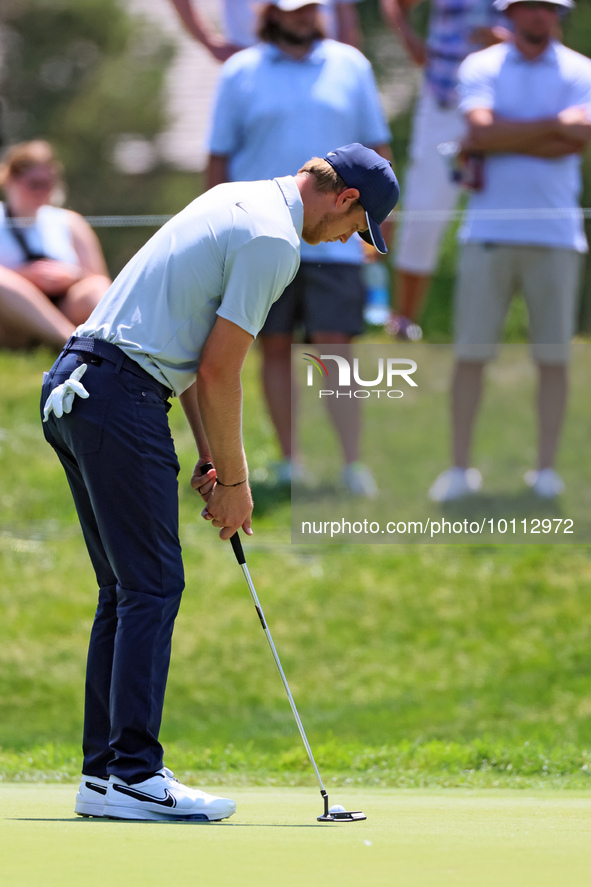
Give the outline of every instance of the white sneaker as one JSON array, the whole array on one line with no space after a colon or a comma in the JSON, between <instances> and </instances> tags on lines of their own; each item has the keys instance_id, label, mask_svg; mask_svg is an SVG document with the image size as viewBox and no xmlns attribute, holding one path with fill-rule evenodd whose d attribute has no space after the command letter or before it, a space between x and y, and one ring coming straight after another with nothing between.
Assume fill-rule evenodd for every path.
<instances>
[{"instance_id":1,"label":"white sneaker","mask_svg":"<svg viewBox=\"0 0 591 887\"><path fill-rule=\"evenodd\" d=\"M539 471L531 470L524 475L524 479L527 485L530 486L534 493L541 498L546 499L552 499L564 493L565 485L563 480L560 476L553 468L547 468Z\"/></svg>"},{"instance_id":2,"label":"white sneaker","mask_svg":"<svg viewBox=\"0 0 591 887\"><path fill-rule=\"evenodd\" d=\"M75 809L76 814L87 817L102 817L104 813L105 798L107 793L107 788L109 784L109 780L105 778L100 778L83 775L76 798Z\"/></svg>"},{"instance_id":3,"label":"white sneaker","mask_svg":"<svg viewBox=\"0 0 591 887\"><path fill-rule=\"evenodd\" d=\"M428 495L432 501L444 503L462 499L477 492L482 487L482 477L479 471L474 468L465 469L455 466L441 473L430 487Z\"/></svg>"},{"instance_id":4,"label":"white sneaker","mask_svg":"<svg viewBox=\"0 0 591 887\"><path fill-rule=\"evenodd\" d=\"M196 789L192 789L180 783L168 768L164 768L155 775L141 783L128 784L117 777L110 776L104 809L104 817L128 820L191 821L219 821L232 815L236 809L236 803L232 800L216 797Z\"/></svg>"},{"instance_id":5,"label":"white sneaker","mask_svg":"<svg viewBox=\"0 0 591 887\"><path fill-rule=\"evenodd\" d=\"M375 480L369 468L360 462L353 462L345 466L341 473L341 481L351 495L372 499L378 498L378 488Z\"/></svg>"},{"instance_id":6,"label":"white sneaker","mask_svg":"<svg viewBox=\"0 0 591 887\"><path fill-rule=\"evenodd\" d=\"M290 485L292 482L296 484L305 484L309 478L308 472L302 463L291 459L284 459L272 465L276 481L279 485Z\"/></svg>"}]
</instances>

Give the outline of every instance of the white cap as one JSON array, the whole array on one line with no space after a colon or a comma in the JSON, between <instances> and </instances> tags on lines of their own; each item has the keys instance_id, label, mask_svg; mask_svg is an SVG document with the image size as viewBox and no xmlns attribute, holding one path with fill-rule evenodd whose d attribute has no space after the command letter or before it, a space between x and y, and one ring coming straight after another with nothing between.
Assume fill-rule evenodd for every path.
<instances>
[{"instance_id":1,"label":"white cap","mask_svg":"<svg viewBox=\"0 0 591 887\"><path fill-rule=\"evenodd\" d=\"M271 0L270 6L271 5L275 6L281 10L287 12L296 10L309 5L327 5L330 0Z\"/></svg>"},{"instance_id":2,"label":"white cap","mask_svg":"<svg viewBox=\"0 0 591 887\"><path fill-rule=\"evenodd\" d=\"M494 0L493 6L500 11L505 11L509 6L519 2L524 2L524 0ZM540 0L540 2L546 2L556 6L560 6L564 8L571 9L575 7L574 0Z\"/></svg>"}]
</instances>

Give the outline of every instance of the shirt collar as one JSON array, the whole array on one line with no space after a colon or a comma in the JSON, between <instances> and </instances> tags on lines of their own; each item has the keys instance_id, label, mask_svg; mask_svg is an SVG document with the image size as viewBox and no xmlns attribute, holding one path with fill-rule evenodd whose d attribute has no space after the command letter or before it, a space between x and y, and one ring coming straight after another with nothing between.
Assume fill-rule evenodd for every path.
<instances>
[{"instance_id":1,"label":"shirt collar","mask_svg":"<svg viewBox=\"0 0 591 887\"><path fill-rule=\"evenodd\" d=\"M513 43L509 45L508 57L517 62L529 63L546 64L554 65L557 61L557 48L561 45L559 41L551 40L545 51L535 59L528 59L521 53Z\"/></svg>"},{"instance_id":2,"label":"shirt collar","mask_svg":"<svg viewBox=\"0 0 591 887\"><path fill-rule=\"evenodd\" d=\"M291 216L297 235L301 239L303 227L304 211L302 198L299 189L293 176L286 176L284 177L276 177L274 180L280 189L282 193Z\"/></svg>"},{"instance_id":3,"label":"shirt collar","mask_svg":"<svg viewBox=\"0 0 591 887\"><path fill-rule=\"evenodd\" d=\"M326 60L325 40L319 40L314 42L309 52L298 61L274 44L265 44L265 49L268 59L273 62L290 61L295 63L300 62L308 62L320 64Z\"/></svg>"}]
</instances>

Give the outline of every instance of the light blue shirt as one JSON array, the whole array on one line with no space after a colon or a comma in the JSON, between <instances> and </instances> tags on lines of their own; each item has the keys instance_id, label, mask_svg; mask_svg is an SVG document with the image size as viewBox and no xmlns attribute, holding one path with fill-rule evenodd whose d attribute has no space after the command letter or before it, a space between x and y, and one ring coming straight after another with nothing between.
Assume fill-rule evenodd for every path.
<instances>
[{"instance_id":1,"label":"light blue shirt","mask_svg":"<svg viewBox=\"0 0 591 887\"><path fill-rule=\"evenodd\" d=\"M313 156L323 157L336 147L356 142L372 147L389 143L390 134L381 106L377 87L369 61L356 48L329 40L316 43L303 59L297 61L271 44L260 44L234 55L222 67L209 138L209 149L212 154L229 157L229 176L234 181L259 179L269 176L294 174ZM302 261L359 263L362 259L361 240L354 236L347 244L329 243L312 246L302 243Z\"/></svg>"},{"instance_id":2,"label":"light blue shirt","mask_svg":"<svg viewBox=\"0 0 591 887\"><path fill-rule=\"evenodd\" d=\"M116 344L155 378L179 395L195 381L202 349L219 315L256 337L262 327L272 304L293 279L299 266L299 248L303 222L303 206L299 190L293 176L269 181L223 184L203 194L162 227L129 262L117 277L88 320L77 328L76 335L96 337Z\"/></svg>"},{"instance_id":3,"label":"light blue shirt","mask_svg":"<svg viewBox=\"0 0 591 887\"><path fill-rule=\"evenodd\" d=\"M577 155L548 159L519 154L503 153L487 155L484 162L484 189L471 195L465 220L459 235L461 242L490 242L541 245L587 251L582 215L578 210L581 191L581 157ZM554 117L570 106L587 106L591 115L591 60L567 48L558 42L552 42L546 51L535 60L528 60L511 44L500 44L469 56L461 65L459 73L460 109L465 113L477 108L491 109L501 118L527 121ZM533 210L531 218L477 219L471 212ZM568 210L553 216L552 210Z\"/></svg>"}]
</instances>

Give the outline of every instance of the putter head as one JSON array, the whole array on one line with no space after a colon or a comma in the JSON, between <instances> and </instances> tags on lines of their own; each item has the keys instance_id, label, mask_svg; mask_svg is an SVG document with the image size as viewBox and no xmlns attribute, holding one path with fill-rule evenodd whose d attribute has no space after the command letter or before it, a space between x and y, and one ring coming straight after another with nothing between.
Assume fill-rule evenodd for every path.
<instances>
[{"instance_id":1,"label":"putter head","mask_svg":"<svg viewBox=\"0 0 591 887\"><path fill-rule=\"evenodd\" d=\"M339 805L334 805L334 808L329 808L329 801L328 794L324 788L321 788L321 795L323 799L324 811L322 815L317 817L317 821L322 822L351 822L364 820L368 817L361 811L347 811Z\"/></svg>"},{"instance_id":2,"label":"putter head","mask_svg":"<svg viewBox=\"0 0 591 887\"><path fill-rule=\"evenodd\" d=\"M366 815L361 811L338 811L340 812L326 813L316 818L320 822L350 822L366 820Z\"/></svg>"}]
</instances>

